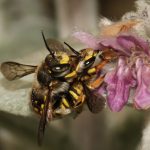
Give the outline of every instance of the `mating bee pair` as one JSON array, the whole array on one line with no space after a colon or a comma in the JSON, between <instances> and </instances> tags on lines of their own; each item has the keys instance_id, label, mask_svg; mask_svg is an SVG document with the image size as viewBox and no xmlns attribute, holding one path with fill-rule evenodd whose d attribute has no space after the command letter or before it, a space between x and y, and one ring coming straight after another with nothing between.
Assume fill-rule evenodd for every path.
<instances>
[{"instance_id":1,"label":"mating bee pair","mask_svg":"<svg viewBox=\"0 0 150 150\"><path fill-rule=\"evenodd\" d=\"M103 84L104 74L102 74L102 70L105 65L111 60L115 58L114 52L110 50L107 50L103 52L99 51L95 51L89 48L82 50L78 52L65 42L65 45L69 48L66 48L59 42L55 40L51 39L46 40L44 35L42 32L43 39L46 47L49 52L44 61L38 66L34 66L21 64L14 62L5 62L1 64L1 71L5 77L9 80L15 80L32 73L36 73L36 78L33 84L31 95L31 103L33 107L33 110L41 116L38 131L38 143L41 144L42 138L44 134L45 127L47 122L70 114L77 114L81 112L85 102L91 112L96 113L102 110L105 105L105 98L101 95L96 93L95 90Z\"/></svg>"}]
</instances>

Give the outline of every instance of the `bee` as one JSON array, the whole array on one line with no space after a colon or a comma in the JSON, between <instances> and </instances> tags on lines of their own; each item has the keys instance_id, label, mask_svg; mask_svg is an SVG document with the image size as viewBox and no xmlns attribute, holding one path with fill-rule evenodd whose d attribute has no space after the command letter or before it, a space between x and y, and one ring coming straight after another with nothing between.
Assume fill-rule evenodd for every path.
<instances>
[{"instance_id":1,"label":"bee","mask_svg":"<svg viewBox=\"0 0 150 150\"><path fill-rule=\"evenodd\" d=\"M56 40L50 39L46 40L44 35L42 31L42 36L46 47L49 52L44 61L40 65L36 66L22 64L14 62L5 62L1 64L1 71L4 76L10 81L14 80L19 79L27 75L32 73L36 73L34 82L32 87L31 96L31 104L35 112L41 116L38 131L38 142L40 145L44 134L45 127L47 122L53 119L61 117L67 115L71 113L80 107L84 100L83 90L80 84L76 84L73 80L76 76L76 72L74 70L78 61L78 55L77 57L78 52L72 49L71 50L64 48L63 44ZM80 90L80 94L77 100L72 97L71 94L73 89L77 89L78 93Z\"/></svg>"},{"instance_id":2,"label":"bee","mask_svg":"<svg viewBox=\"0 0 150 150\"><path fill-rule=\"evenodd\" d=\"M117 57L117 53L115 52L111 49L106 49L102 51L99 50L97 51L91 48L87 48L79 51L80 53L80 59L76 68L76 70L77 78L78 82L82 83L83 88L85 96L85 100L89 109L92 113L97 113L103 109L105 105L105 101L106 101L104 97L96 92L96 90L104 84L104 78L106 73L105 68L105 67L113 61L115 61Z\"/></svg>"},{"instance_id":3,"label":"bee","mask_svg":"<svg viewBox=\"0 0 150 150\"><path fill-rule=\"evenodd\" d=\"M42 36L46 47L49 52L44 61L40 65L36 66L22 64L14 62L5 62L1 64L1 72L9 81L19 79L31 73L35 73L35 80L33 83L31 94L31 104L33 109L36 113L40 115L40 120L38 130L38 144L41 145L44 134L46 123L54 119L60 118L70 114L78 115L82 110L85 102L92 113L96 113L100 111L104 108L105 104L105 98L101 95L97 95L95 89L99 87L103 84L105 74L102 74L102 70L105 65L111 60L115 59L116 55L110 50L106 50L105 52L95 51L89 48L77 51L68 44L64 42L64 44L69 48L65 48L63 44L56 40L50 39L46 40L43 31Z\"/></svg>"}]
</instances>

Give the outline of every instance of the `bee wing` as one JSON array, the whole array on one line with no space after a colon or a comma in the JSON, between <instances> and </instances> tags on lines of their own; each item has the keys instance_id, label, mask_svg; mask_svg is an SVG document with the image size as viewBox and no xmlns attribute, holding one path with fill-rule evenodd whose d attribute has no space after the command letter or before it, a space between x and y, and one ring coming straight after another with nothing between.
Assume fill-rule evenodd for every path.
<instances>
[{"instance_id":1,"label":"bee wing","mask_svg":"<svg viewBox=\"0 0 150 150\"><path fill-rule=\"evenodd\" d=\"M49 48L55 52L61 52L59 51L66 52L67 52L67 54L71 55L72 53L73 52L68 49L63 47L65 46L60 42L54 39L47 39L46 41L47 43ZM76 53L77 53L77 52L76 51Z\"/></svg>"},{"instance_id":2,"label":"bee wing","mask_svg":"<svg viewBox=\"0 0 150 150\"><path fill-rule=\"evenodd\" d=\"M54 39L47 39L46 41L50 49L54 51L55 52L61 51L65 51L65 49L62 43Z\"/></svg>"},{"instance_id":3,"label":"bee wing","mask_svg":"<svg viewBox=\"0 0 150 150\"><path fill-rule=\"evenodd\" d=\"M92 113L97 113L102 110L105 106L105 102L106 102L105 98L101 95L99 95L90 90L83 82L84 91L85 91L87 105L89 109Z\"/></svg>"},{"instance_id":4,"label":"bee wing","mask_svg":"<svg viewBox=\"0 0 150 150\"><path fill-rule=\"evenodd\" d=\"M45 129L47 122L47 112L49 105L50 100L49 97L49 93L48 96L46 98L44 106L44 110L43 110L39 124L38 131L38 145L42 145L42 143L44 135Z\"/></svg>"},{"instance_id":5,"label":"bee wing","mask_svg":"<svg viewBox=\"0 0 150 150\"><path fill-rule=\"evenodd\" d=\"M14 62L5 62L1 64L1 71L2 73L5 77L7 79L11 81L11 80L15 80L20 78L29 74L34 73L37 67L38 66L34 66L21 64Z\"/></svg>"}]
</instances>

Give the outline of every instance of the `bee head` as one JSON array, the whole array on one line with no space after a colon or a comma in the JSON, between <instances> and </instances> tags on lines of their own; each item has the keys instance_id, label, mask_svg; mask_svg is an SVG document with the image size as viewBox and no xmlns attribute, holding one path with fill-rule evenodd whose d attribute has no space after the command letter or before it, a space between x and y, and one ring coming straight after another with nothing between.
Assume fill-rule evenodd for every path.
<instances>
[{"instance_id":1,"label":"bee head","mask_svg":"<svg viewBox=\"0 0 150 150\"><path fill-rule=\"evenodd\" d=\"M48 54L45 59L45 63L49 66L47 67L51 67L50 68L56 65L63 64L69 64L70 62L70 56L66 54L68 53L61 52L57 53L55 53L55 60L51 54Z\"/></svg>"},{"instance_id":2,"label":"bee head","mask_svg":"<svg viewBox=\"0 0 150 150\"><path fill-rule=\"evenodd\" d=\"M82 58L79 64L79 67L77 68L81 68L82 66L82 69L87 69L91 67L91 65L92 67L95 62L97 53L96 51L95 51L91 48L86 48L88 49L84 49L80 51L81 55L81 59Z\"/></svg>"},{"instance_id":3,"label":"bee head","mask_svg":"<svg viewBox=\"0 0 150 150\"><path fill-rule=\"evenodd\" d=\"M52 59L54 58L50 55L52 54L47 55L45 59L45 62L48 67L49 71L53 77L62 77L69 73L71 69L70 61L70 57L65 53L63 52L59 52L61 53L57 53L55 57L57 59Z\"/></svg>"},{"instance_id":4,"label":"bee head","mask_svg":"<svg viewBox=\"0 0 150 150\"><path fill-rule=\"evenodd\" d=\"M50 43L47 43L47 40L46 40L44 35L42 31L42 36L46 47L49 52L45 59L45 64L47 67L48 71L51 75L53 77L63 77L71 72L75 67L76 63L80 56L80 53L73 49L69 44L65 43L69 48L69 50L64 48L62 44L59 42L55 40L50 40ZM74 53L76 55L70 55L70 51Z\"/></svg>"}]
</instances>

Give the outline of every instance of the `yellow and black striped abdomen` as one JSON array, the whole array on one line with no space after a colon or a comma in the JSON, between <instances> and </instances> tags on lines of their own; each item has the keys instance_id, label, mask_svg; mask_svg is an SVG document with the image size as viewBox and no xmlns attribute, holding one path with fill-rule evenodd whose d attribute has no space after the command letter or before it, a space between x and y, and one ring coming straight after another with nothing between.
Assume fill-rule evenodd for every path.
<instances>
[{"instance_id":1,"label":"yellow and black striped abdomen","mask_svg":"<svg viewBox=\"0 0 150 150\"><path fill-rule=\"evenodd\" d=\"M54 108L55 110L53 111L57 114L62 115L70 114L73 111L80 107L82 107L85 100L85 95L83 89L83 87L81 83L77 82L78 83L74 83L69 89L68 92L63 94L62 96L61 94L61 102L59 103L60 105ZM56 99L55 101L57 101Z\"/></svg>"},{"instance_id":2,"label":"yellow and black striped abdomen","mask_svg":"<svg viewBox=\"0 0 150 150\"><path fill-rule=\"evenodd\" d=\"M38 89L32 89L31 96L31 103L34 111L39 114L41 115L44 109L46 100L47 98L47 90L41 88L41 89L36 90Z\"/></svg>"},{"instance_id":3,"label":"yellow and black striped abdomen","mask_svg":"<svg viewBox=\"0 0 150 150\"><path fill-rule=\"evenodd\" d=\"M73 103L73 108L75 108L83 104L85 99L85 95L83 89L83 87L81 83L78 82L76 83L70 88L69 93L71 95Z\"/></svg>"},{"instance_id":4,"label":"yellow and black striped abdomen","mask_svg":"<svg viewBox=\"0 0 150 150\"><path fill-rule=\"evenodd\" d=\"M52 97L48 97L50 98L50 102L52 106L51 111L54 118L58 116L64 116L69 114L77 109L77 108L82 107L85 100L85 96L82 84L79 82L75 82L72 86L71 84L69 88L67 91L63 90L60 92L57 91L57 90L53 93L55 93ZM31 101L34 111L41 115L43 110L44 110L46 100L48 95L45 93L47 93L45 89L40 88L40 89L37 90L33 89L31 95Z\"/></svg>"}]
</instances>

